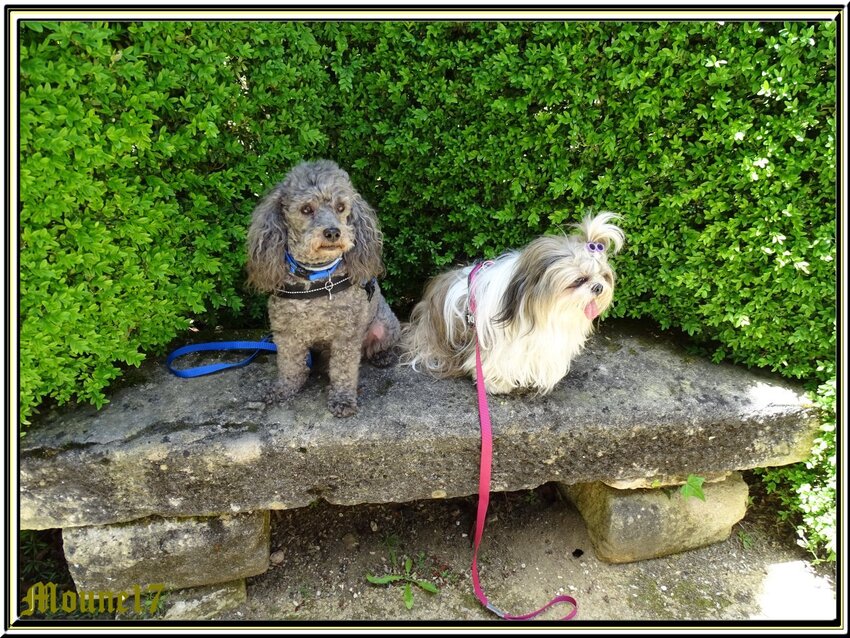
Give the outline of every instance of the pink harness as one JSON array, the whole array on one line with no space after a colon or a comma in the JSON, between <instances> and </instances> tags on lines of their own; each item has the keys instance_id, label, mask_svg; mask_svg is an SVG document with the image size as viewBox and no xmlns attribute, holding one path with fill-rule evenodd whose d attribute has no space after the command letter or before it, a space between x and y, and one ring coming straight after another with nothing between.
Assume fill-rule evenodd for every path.
<instances>
[{"instance_id":1,"label":"pink harness","mask_svg":"<svg viewBox=\"0 0 850 638\"><path fill-rule=\"evenodd\" d=\"M472 564L472 576L474 593L483 606L504 620L530 620L556 604L569 603L573 609L560 620L570 620L576 616L578 608L577 600L567 595L558 595L541 608L528 614L518 616L507 613L490 603L480 585L477 562L479 547L483 535L489 501L492 458L492 431L479 346L476 328L476 375L477 393L481 430L481 451L478 507L474 539L474 548ZM475 303L472 284L474 277L480 269L490 266L493 262L487 261L475 264L468 278L468 312L467 319L474 329Z\"/></svg>"}]
</instances>

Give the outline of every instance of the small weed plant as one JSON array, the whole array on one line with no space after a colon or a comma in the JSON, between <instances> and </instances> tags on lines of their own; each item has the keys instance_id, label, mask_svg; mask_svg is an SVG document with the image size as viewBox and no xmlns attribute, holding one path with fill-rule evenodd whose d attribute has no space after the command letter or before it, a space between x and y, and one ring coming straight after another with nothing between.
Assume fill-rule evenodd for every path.
<instances>
[{"instance_id":1,"label":"small weed plant","mask_svg":"<svg viewBox=\"0 0 850 638\"><path fill-rule=\"evenodd\" d=\"M404 564L404 569L403 573L392 573L380 576L369 574L366 577L369 582L376 585L388 585L396 583L403 585L402 596L405 607L409 610L413 608L414 604L414 587L417 587L431 594L436 594L440 591L436 585L429 581L418 577L417 572L413 571L413 566L414 562L412 558L406 556Z\"/></svg>"}]
</instances>

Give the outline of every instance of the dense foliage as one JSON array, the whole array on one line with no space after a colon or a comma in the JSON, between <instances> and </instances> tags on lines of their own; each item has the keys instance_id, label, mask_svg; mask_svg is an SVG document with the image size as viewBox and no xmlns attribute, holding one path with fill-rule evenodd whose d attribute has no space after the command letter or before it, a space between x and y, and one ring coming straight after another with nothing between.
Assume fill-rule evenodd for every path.
<instances>
[{"instance_id":1,"label":"dense foliage","mask_svg":"<svg viewBox=\"0 0 850 638\"><path fill-rule=\"evenodd\" d=\"M45 396L63 402L71 398L102 403L105 385L120 373L116 363L139 364L147 350L167 342L187 326L190 316L221 307L237 312L242 306L242 246L247 218L259 194L301 157L322 152L325 99L329 99L320 46L305 26L275 23L256 30L250 23L155 23L102 25L67 22L57 24L23 23L20 68L21 135L20 212L21 411L23 421Z\"/></svg>"},{"instance_id":2,"label":"dense foliage","mask_svg":"<svg viewBox=\"0 0 850 638\"><path fill-rule=\"evenodd\" d=\"M587 209L622 213L629 247L616 264L622 281L614 314L642 316L724 344L719 354L795 376L808 376L833 360L835 261L835 110L834 25L559 23L494 25L487 23L394 24L366 25L353 33L344 25L327 28L337 33L333 64L345 105L334 124L339 139L336 154L371 189L392 242L390 280L393 290L455 260L494 253L575 220ZM342 81L353 68L357 82Z\"/></svg>"},{"instance_id":3,"label":"dense foliage","mask_svg":"<svg viewBox=\"0 0 850 638\"><path fill-rule=\"evenodd\" d=\"M268 22L21 23L20 41L20 207L21 419L24 424L43 399L104 401L103 390L125 364L134 365L179 334L193 316L247 313L260 320L262 304L243 289L244 233L254 204L298 159L327 157L340 162L379 213L386 236L386 292L402 313L420 293L423 279L448 264L522 245L537 234L558 231L590 209L620 212L628 246L615 262L620 282L612 315L650 318L664 327L680 328L711 347L715 358L770 368L817 385L835 377L836 23L469 22L274 23Z\"/></svg>"}]
</instances>

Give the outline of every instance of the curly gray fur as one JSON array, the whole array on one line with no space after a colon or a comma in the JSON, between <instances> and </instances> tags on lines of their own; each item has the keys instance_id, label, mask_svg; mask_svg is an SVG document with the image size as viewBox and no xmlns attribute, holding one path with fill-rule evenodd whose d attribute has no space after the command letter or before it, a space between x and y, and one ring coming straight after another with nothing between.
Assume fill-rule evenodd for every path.
<instances>
[{"instance_id":1,"label":"curly gray fur","mask_svg":"<svg viewBox=\"0 0 850 638\"><path fill-rule=\"evenodd\" d=\"M284 256L286 249L300 264L319 266L342 256L343 260L334 275L350 275L355 285L326 298L298 299L270 296L268 304L273 338L277 347L278 377L265 398L270 401L284 401L298 392L307 378L306 355L310 348L327 351L330 386L327 406L337 416L349 416L357 412L357 389L361 356L378 366L392 365L397 359L393 349L399 339L400 324L377 287L370 301L361 286L383 273L382 253L383 239L375 212L354 188L347 173L330 160L297 164L260 202L254 211L247 238L247 268L249 285L262 292L273 293L285 286L309 287L309 282L289 272Z\"/></svg>"}]
</instances>

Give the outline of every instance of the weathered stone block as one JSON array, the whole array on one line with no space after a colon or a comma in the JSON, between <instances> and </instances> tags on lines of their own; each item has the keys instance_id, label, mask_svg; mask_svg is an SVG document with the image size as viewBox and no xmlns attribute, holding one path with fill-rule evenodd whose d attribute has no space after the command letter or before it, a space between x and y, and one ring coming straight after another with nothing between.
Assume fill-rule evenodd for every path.
<instances>
[{"instance_id":1,"label":"weathered stone block","mask_svg":"<svg viewBox=\"0 0 850 638\"><path fill-rule=\"evenodd\" d=\"M734 525L745 515L749 489L739 473L734 473L724 481L703 485L705 501L692 497L685 497L675 488L619 490L599 482L560 486L562 491L576 506L584 519L597 556L602 560L614 563L623 563L664 556L702 547L728 538Z\"/></svg>"},{"instance_id":2,"label":"weathered stone block","mask_svg":"<svg viewBox=\"0 0 850 638\"><path fill-rule=\"evenodd\" d=\"M470 379L436 380L403 366L384 370L362 365L362 409L356 417L337 420L326 409L327 378L314 375L289 403L267 407L259 400L266 383L277 375L273 356L263 355L249 366L193 380L173 377L160 361L143 364L135 384L115 391L102 411L91 408L56 411L35 422L20 444L20 518L22 529L62 528L136 520L148 516L200 516L305 506L317 498L344 505L462 496L477 493L480 439L475 387ZM490 397L494 437L493 491L529 489L548 482L630 481L649 477L715 473L796 462L806 457L818 424L801 387L780 378L692 357L666 339L636 331L632 323L606 322L552 393L544 397L525 395ZM209 335L206 340L257 335Z\"/></svg>"},{"instance_id":3,"label":"weathered stone block","mask_svg":"<svg viewBox=\"0 0 850 638\"><path fill-rule=\"evenodd\" d=\"M230 581L263 573L268 567L270 536L269 511L202 518L165 518L153 517L128 523L63 529L64 550L69 569L78 590L91 591L130 591L138 585L146 592L148 585L164 585L165 590L171 590Z\"/></svg>"},{"instance_id":4,"label":"weathered stone block","mask_svg":"<svg viewBox=\"0 0 850 638\"><path fill-rule=\"evenodd\" d=\"M167 592L161 597L161 602L152 617L149 613L136 614L134 610L121 614L116 614L116 620L134 620L154 618L164 620L190 620L190 621L215 619L223 613L236 609L244 605L247 600L247 593L245 579L239 579L234 581L212 585L175 590Z\"/></svg>"},{"instance_id":5,"label":"weathered stone block","mask_svg":"<svg viewBox=\"0 0 850 638\"><path fill-rule=\"evenodd\" d=\"M217 618L220 614L243 606L247 600L247 593L245 580L241 579L227 583L176 591L169 594L163 620L207 620Z\"/></svg>"}]
</instances>

